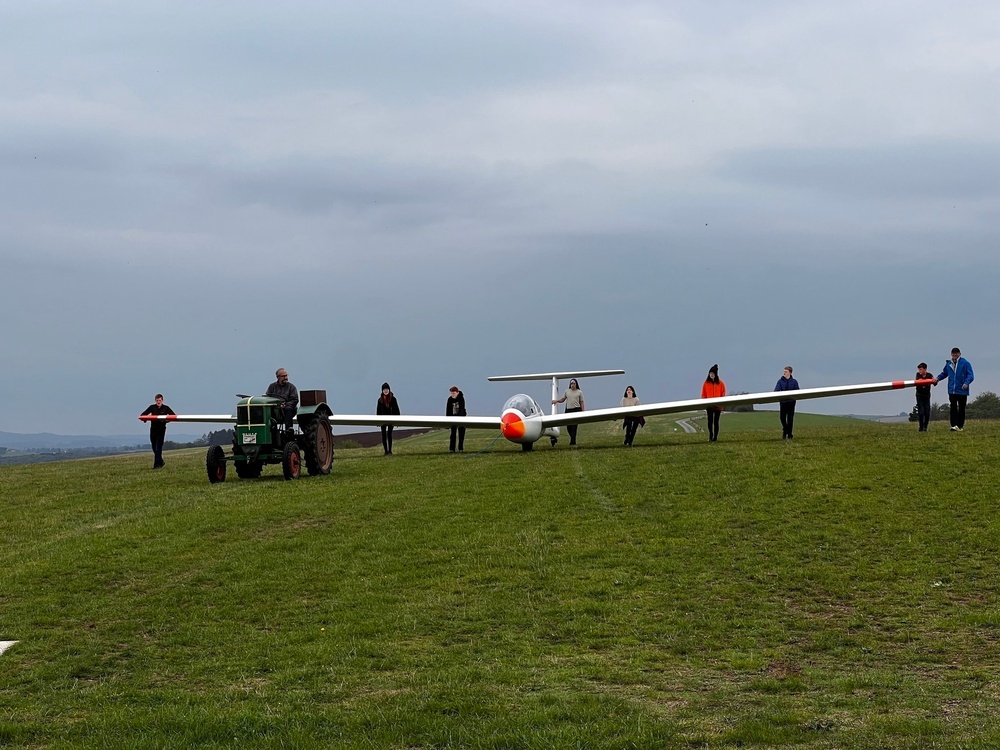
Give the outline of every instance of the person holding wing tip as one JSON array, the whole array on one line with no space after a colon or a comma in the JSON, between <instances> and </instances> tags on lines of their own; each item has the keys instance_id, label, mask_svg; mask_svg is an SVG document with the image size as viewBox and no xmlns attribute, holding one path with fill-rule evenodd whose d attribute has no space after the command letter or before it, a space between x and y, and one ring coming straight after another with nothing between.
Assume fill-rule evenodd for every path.
<instances>
[{"instance_id":1,"label":"person holding wing tip","mask_svg":"<svg viewBox=\"0 0 1000 750\"><path fill-rule=\"evenodd\" d=\"M930 417L931 395L931 386L936 383L927 371L927 365L924 361L917 365L917 371L915 377L916 380L929 380L933 383L915 386L915 394L918 422L918 432L924 432L928 431Z\"/></svg>"},{"instance_id":2,"label":"person holding wing tip","mask_svg":"<svg viewBox=\"0 0 1000 750\"><path fill-rule=\"evenodd\" d=\"M962 356L959 347L954 347L951 352L951 358L945 364L943 370L934 381L941 381L947 378L950 404L950 431L963 431L965 422L966 406L969 393L969 387L974 379L974 373L971 364Z\"/></svg>"},{"instance_id":3,"label":"person holding wing tip","mask_svg":"<svg viewBox=\"0 0 1000 750\"><path fill-rule=\"evenodd\" d=\"M150 439L152 450L154 454L154 462L153 469L159 469L165 465L162 454L167 424L166 420L150 419ZM157 393L153 403L139 416L158 415L175 415L174 411L164 403L163 394Z\"/></svg>"}]
</instances>

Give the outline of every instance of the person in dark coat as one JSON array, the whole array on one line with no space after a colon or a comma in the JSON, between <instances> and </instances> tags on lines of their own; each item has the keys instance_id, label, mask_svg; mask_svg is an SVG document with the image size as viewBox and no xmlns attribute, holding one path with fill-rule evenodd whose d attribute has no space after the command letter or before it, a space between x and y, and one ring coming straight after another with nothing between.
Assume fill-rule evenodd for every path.
<instances>
[{"instance_id":1,"label":"person in dark coat","mask_svg":"<svg viewBox=\"0 0 1000 750\"><path fill-rule=\"evenodd\" d=\"M793 439L793 428L796 400L784 400L779 403L780 419L783 433L782 439ZM799 390L800 388L796 379L792 375L793 369L790 365L783 368L783 376L778 380L774 390L779 392L782 391Z\"/></svg>"},{"instance_id":2,"label":"person in dark coat","mask_svg":"<svg viewBox=\"0 0 1000 750\"><path fill-rule=\"evenodd\" d=\"M381 394L377 402L376 411L376 415L400 415L400 410L396 398L392 392L388 383L386 382L382 384ZM385 455L392 455L392 441L393 425L389 424L382 424L381 430L382 443Z\"/></svg>"},{"instance_id":3,"label":"person in dark coat","mask_svg":"<svg viewBox=\"0 0 1000 750\"><path fill-rule=\"evenodd\" d=\"M456 386L452 386L449 392L449 396L446 406L446 416L451 417L463 417L467 416L465 400L463 392ZM456 438L457 440L457 449L460 453L464 451L464 442L466 430L465 426L452 426L450 432L449 450L453 453L456 451Z\"/></svg>"},{"instance_id":4,"label":"person in dark coat","mask_svg":"<svg viewBox=\"0 0 1000 750\"><path fill-rule=\"evenodd\" d=\"M165 466L162 455L167 425L167 420L151 420L150 425L150 440L154 458L153 470ZM142 412L141 416L156 415L175 415L174 411L163 402L163 395L158 393L155 397L155 402Z\"/></svg>"}]
</instances>

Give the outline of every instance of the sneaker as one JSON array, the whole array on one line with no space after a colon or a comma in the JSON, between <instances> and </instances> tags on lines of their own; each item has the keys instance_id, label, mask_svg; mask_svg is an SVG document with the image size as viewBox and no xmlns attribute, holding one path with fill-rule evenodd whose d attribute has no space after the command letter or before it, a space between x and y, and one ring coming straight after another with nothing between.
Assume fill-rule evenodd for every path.
<instances>
[{"instance_id":1,"label":"sneaker","mask_svg":"<svg viewBox=\"0 0 1000 750\"><path fill-rule=\"evenodd\" d=\"M959 427L958 426L957 431L964 431L964 429L963 427Z\"/></svg>"},{"instance_id":2,"label":"sneaker","mask_svg":"<svg viewBox=\"0 0 1000 750\"><path fill-rule=\"evenodd\" d=\"M959 431L959 428L956 426L951 426L951 431Z\"/></svg>"}]
</instances>

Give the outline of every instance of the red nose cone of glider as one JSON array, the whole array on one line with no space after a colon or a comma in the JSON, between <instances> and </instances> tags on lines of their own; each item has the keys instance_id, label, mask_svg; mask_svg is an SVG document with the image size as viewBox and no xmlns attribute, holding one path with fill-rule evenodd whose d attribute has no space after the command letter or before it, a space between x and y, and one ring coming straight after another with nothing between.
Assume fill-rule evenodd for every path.
<instances>
[{"instance_id":1,"label":"red nose cone of glider","mask_svg":"<svg viewBox=\"0 0 1000 750\"><path fill-rule=\"evenodd\" d=\"M501 417L501 432L504 437L509 440L515 441L524 437L525 431L525 425L522 417L516 413L512 412L508 412Z\"/></svg>"}]
</instances>

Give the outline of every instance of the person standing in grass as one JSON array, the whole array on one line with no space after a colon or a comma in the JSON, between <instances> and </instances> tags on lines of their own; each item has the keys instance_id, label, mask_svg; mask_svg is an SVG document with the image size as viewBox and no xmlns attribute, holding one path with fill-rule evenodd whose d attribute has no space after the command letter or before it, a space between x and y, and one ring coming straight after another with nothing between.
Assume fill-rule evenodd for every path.
<instances>
[{"instance_id":1,"label":"person standing in grass","mask_svg":"<svg viewBox=\"0 0 1000 750\"><path fill-rule=\"evenodd\" d=\"M154 458L153 470L165 466L162 455L167 425L166 420L155 419L150 421L150 440ZM164 403L163 395L159 393L155 396L154 402L139 416L158 415L175 415L174 411Z\"/></svg>"},{"instance_id":2,"label":"person standing in grass","mask_svg":"<svg viewBox=\"0 0 1000 750\"><path fill-rule=\"evenodd\" d=\"M948 379L948 389L950 404L950 423L952 431L963 431L965 422L966 406L969 393L969 387L974 379L974 373L971 364L961 356L960 348L956 347L951 350L951 359L946 361L943 371L936 377L935 382Z\"/></svg>"},{"instance_id":3,"label":"person standing in grass","mask_svg":"<svg viewBox=\"0 0 1000 750\"><path fill-rule=\"evenodd\" d=\"M377 402L376 411L376 415L400 415L400 410L396 398L392 392L388 383L382 383L381 394ZM384 424L380 426L384 456L392 455L392 442L393 424Z\"/></svg>"},{"instance_id":4,"label":"person standing in grass","mask_svg":"<svg viewBox=\"0 0 1000 750\"><path fill-rule=\"evenodd\" d=\"M446 404L446 416L451 417L463 417L467 416L465 400L463 392L456 386L452 386L449 391L449 397ZM450 430L450 434L449 449L452 454L456 451L456 438L457 440L457 449L460 453L464 451L464 441L466 432L466 428L462 426L453 425Z\"/></svg>"},{"instance_id":5,"label":"person standing in grass","mask_svg":"<svg viewBox=\"0 0 1000 750\"><path fill-rule=\"evenodd\" d=\"M917 385L915 389L916 407L917 409L919 432L927 432L930 418L931 396L931 383L924 385ZM917 367L917 371L915 377L916 380L932 380L932 376L927 373L927 363L921 362Z\"/></svg>"},{"instance_id":6,"label":"person standing in grass","mask_svg":"<svg viewBox=\"0 0 1000 750\"><path fill-rule=\"evenodd\" d=\"M565 413L570 413L581 412L585 410L585 405L582 391L579 387L577 379L573 378L569 382L569 388L564 393L561 398L552 400L552 404L565 403ZM567 425L567 430L570 437L570 446L576 445L576 441L578 425L574 424Z\"/></svg>"},{"instance_id":7,"label":"person standing in grass","mask_svg":"<svg viewBox=\"0 0 1000 750\"><path fill-rule=\"evenodd\" d=\"M713 364L702 387L701 398L705 399L725 397L726 393L725 383L718 377L718 364ZM720 416L723 409L721 406L711 406L706 409L710 443L718 440Z\"/></svg>"},{"instance_id":8,"label":"person standing in grass","mask_svg":"<svg viewBox=\"0 0 1000 750\"><path fill-rule=\"evenodd\" d=\"M636 433L640 425L644 425L644 419L641 415L636 417L625 417L623 426L625 433L624 446L631 447ZM636 406L641 405L633 386L629 385L626 389L620 405L623 407Z\"/></svg>"},{"instance_id":9,"label":"person standing in grass","mask_svg":"<svg viewBox=\"0 0 1000 750\"><path fill-rule=\"evenodd\" d=\"M780 419L783 433L782 439L793 439L793 426L796 401L792 399L779 401L779 407ZM784 367L782 377L778 380L774 391L780 391L799 390L799 385L796 379L792 377L793 369L791 365Z\"/></svg>"}]
</instances>

